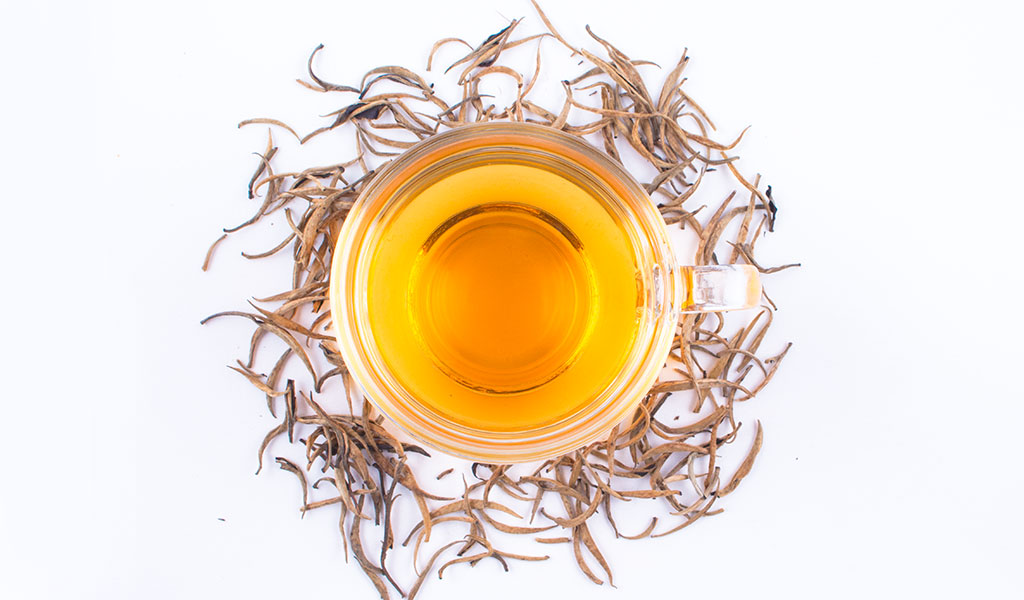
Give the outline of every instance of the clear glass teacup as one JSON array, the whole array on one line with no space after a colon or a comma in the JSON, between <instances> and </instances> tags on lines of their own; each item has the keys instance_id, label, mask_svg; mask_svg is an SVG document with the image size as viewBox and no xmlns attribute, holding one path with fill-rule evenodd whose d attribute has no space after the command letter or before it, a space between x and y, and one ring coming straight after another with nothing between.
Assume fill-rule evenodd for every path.
<instances>
[{"instance_id":1,"label":"clear glass teacup","mask_svg":"<svg viewBox=\"0 0 1024 600\"><path fill-rule=\"evenodd\" d=\"M761 293L757 270L748 266L679 266L664 223L651 198L620 164L578 138L542 125L502 122L469 125L425 139L385 166L360 194L340 230L333 259L330 296L335 331L345 364L369 401L409 435L442 451L487 463L523 462L561 455L600 439L633 412L663 368L682 313L730 310L756 306Z\"/></svg>"}]
</instances>

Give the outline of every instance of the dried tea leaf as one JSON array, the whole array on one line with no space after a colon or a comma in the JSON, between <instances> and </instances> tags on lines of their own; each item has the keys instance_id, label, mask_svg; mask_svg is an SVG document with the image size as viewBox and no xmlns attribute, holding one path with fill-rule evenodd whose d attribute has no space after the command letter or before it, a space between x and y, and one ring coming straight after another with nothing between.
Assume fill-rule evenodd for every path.
<instances>
[{"instance_id":1,"label":"dried tea leaf","mask_svg":"<svg viewBox=\"0 0 1024 600\"><path fill-rule=\"evenodd\" d=\"M259 474L262 468L262 458L266 448L273 439L285 432L286 428L286 423L282 423L277 426L268 432L261 444L258 451L258 468L255 474Z\"/></svg>"},{"instance_id":2,"label":"dried tea leaf","mask_svg":"<svg viewBox=\"0 0 1024 600\"><path fill-rule=\"evenodd\" d=\"M537 537L533 540L538 543L549 544L570 543L572 538L565 537L549 538L545 538Z\"/></svg>"},{"instance_id":3,"label":"dried tea leaf","mask_svg":"<svg viewBox=\"0 0 1024 600\"><path fill-rule=\"evenodd\" d=\"M730 244L735 248L737 252L741 254L747 263L757 268L760 273L765 274L769 274L791 268L803 266L799 263L794 263L768 268L763 267L754 259L752 250L750 244Z\"/></svg>"},{"instance_id":4,"label":"dried tea leaf","mask_svg":"<svg viewBox=\"0 0 1024 600\"><path fill-rule=\"evenodd\" d=\"M207 252L202 266L202 271L207 271L215 249L223 240L227 238L227 233L225 233L212 243Z\"/></svg>"},{"instance_id":5,"label":"dried tea leaf","mask_svg":"<svg viewBox=\"0 0 1024 600\"><path fill-rule=\"evenodd\" d=\"M582 539L579 534L574 532L573 543L574 556L581 571L593 582L598 585L603 585L604 581L601 579L591 570L586 562L582 552Z\"/></svg>"},{"instance_id":6,"label":"dried tea leaf","mask_svg":"<svg viewBox=\"0 0 1024 600\"><path fill-rule=\"evenodd\" d=\"M360 534L360 525L364 520L357 517L353 519L349 532L349 544L352 554L366 575L377 590L383 600L390 600L390 595L386 585L381 577L384 573L382 569L373 563L367 558L363 549ZM364 498L360 496L357 506L358 511L362 510Z\"/></svg>"},{"instance_id":7,"label":"dried tea leaf","mask_svg":"<svg viewBox=\"0 0 1024 600\"><path fill-rule=\"evenodd\" d=\"M305 507L308 503L308 488L304 470L285 458L277 457L276 461L281 469L292 473L299 479L302 492L302 506Z\"/></svg>"},{"instance_id":8,"label":"dried tea leaf","mask_svg":"<svg viewBox=\"0 0 1024 600\"><path fill-rule=\"evenodd\" d=\"M436 551L427 562L427 565L410 590L408 597L408 600L413 600L418 592L423 583L437 559L441 554L453 546L462 542L458 540L449 543L443 546Z\"/></svg>"},{"instance_id":9,"label":"dried tea leaf","mask_svg":"<svg viewBox=\"0 0 1024 600\"><path fill-rule=\"evenodd\" d=\"M542 514L563 528L573 528L584 523L595 513L603 498L603 492L598 490L585 511L578 515L570 519L563 519L559 517L550 515L541 508L541 514Z\"/></svg>"},{"instance_id":10,"label":"dried tea leaf","mask_svg":"<svg viewBox=\"0 0 1024 600\"><path fill-rule=\"evenodd\" d=\"M294 136L300 143L303 139L297 132L285 123L276 119L266 118L257 118L255 119L250 119L242 121L238 125L238 129L248 125L257 124L267 124L276 126L286 130Z\"/></svg>"},{"instance_id":11,"label":"dried tea leaf","mask_svg":"<svg viewBox=\"0 0 1024 600\"><path fill-rule=\"evenodd\" d=\"M650 524L643 531L638 534L634 535L624 535L619 536L626 539L635 540L642 539L650 536L656 526L658 519L657 517L652 517Z\"/></svg>"},{"instance_id":12,"label":"dried tea leaf","mask_svg":"<svg viewBox=\"0 0 1024 600\"><path fill-rule=\"evenodd\" d=\"M666 531L658 533L651 534L651 538L666 536L677 532L689 526L708 513L708 510L716 500L717 496L713 495L701 509L688 518L682 523Z\"/></svg>"},{"instance_id":13,"label":"dried tea leaf","mask_svg":"<svg viewBox=\"0 0 1024 600\"><path fill-rule=\"evenodd\" d=\"M243 365L241 361L237 361L239 367L229 365L228 368L243 375L253 386L262 391L267 395L276 397L284 394L284 392L278 392L261 380L260 376L254 373Z\"/></svg>"},{"instance_id":14,"label":"dried tea leaf","mask_svg":"<svg viewBox=\"0 0 1024 600\"><path fill-rule=\"evenodd\" d=\"M313 71L312 64L314 58L318 52L324 48L324 44L319 44L311 53L307 62L307 70L310 77L320 88L319 91L327 92L330 91L338 91L358 93L360 90L347 86L341 86L326 82L320 79Z\"/></svg>"},{"instance_id":15,"label":"dried tea leaf","mask_svg":"<svg viewBox=\"0 0 1024 600\"><path fill-rule=\"evenodd\" d=\"M743 478L747 476L751 470L755 459L761 448L763 441L763 429L759 420L758 423L754 442L746 457L728 484L723 488L718 491L717 495L722 498L735 490L739 485Z\"/></svg>"}]
</instances>

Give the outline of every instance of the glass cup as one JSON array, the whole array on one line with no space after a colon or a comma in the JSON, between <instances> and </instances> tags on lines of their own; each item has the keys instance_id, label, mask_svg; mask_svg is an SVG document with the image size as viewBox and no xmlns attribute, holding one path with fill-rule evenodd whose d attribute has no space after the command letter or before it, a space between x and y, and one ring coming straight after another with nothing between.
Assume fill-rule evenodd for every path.
<instances>
[{"instance_id":1,"label":"glass cup","mask_svg":"<svg viewBox=\"0 0 1024 600\"><path fill-rule=\"evenodd\" d=\"M425 139L385 166L360 194L344 222L336 242L329 293L336 336L345 364L369 401L408 434L434 448L475 461L500 464L538 460L567 453L605 437L615 425L628 418L654 382L665 363L682 313L723 311L757 306L761 293L757 270L745 265L678 266L663 219L648 194L621 165L577 137L544 126L513 122L469 124ZM630 241L637 291L636 330L624 359L582 406L554 422L519 428L488 428L465 425L440 413L402 384L402 374L391 371L385 349L377 347L369 319L368 285L373 259L382 243L380 232L390 217L416 200L417 193L440 178L463 169L505 162L536 166L554 172L587 190L618 222Z\"/></svg>"}]
</instances>

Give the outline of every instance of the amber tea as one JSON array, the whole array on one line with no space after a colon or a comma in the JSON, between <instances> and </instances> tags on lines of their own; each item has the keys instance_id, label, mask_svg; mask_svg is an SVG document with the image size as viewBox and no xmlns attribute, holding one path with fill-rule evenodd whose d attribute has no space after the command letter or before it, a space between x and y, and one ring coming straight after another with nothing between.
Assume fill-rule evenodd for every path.
<instances>
[{"instance_id":1,"label":"amber tea","mask_svg":"<svg viewBox=\"0 0 1024 600\"><path fill-rule=\"evenodd\" d=\"M641 302L634 248L618 214L592 189L574 177L549 166L516 159L514 154L446 171L412 192L380 228L368 270L367 313L375 344L399 384L442 419L468 427L497 431L529 430L560 421L586 406L607 387L621 368L637 332Z\"/></svg>"}]
</instances>

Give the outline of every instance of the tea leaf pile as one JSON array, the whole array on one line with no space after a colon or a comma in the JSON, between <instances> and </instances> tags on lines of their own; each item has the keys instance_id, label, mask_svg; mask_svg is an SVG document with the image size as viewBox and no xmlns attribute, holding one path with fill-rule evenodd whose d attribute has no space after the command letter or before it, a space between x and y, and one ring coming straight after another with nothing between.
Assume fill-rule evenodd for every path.
<instances>
[{"instance_id":1,"label":"tea leaf pile","mask_svg":"<svg viewBox=\"0 0 1024 600\"><path fill-rule=\"evenodd\" d=\"M276 173L273 162L278 149L270 135L246 190L250 199L262 198L252 218L224 232L207 254L204 271L223 237L282 213L288 232L272 249L242 255L257 260L288 250L292 258L292 279L284 291L249 303L249 310L217 313L202 321L228 317L248 319L255 325L247 357L230 366L264 394L269 412L280 421L259 445L259 468L269 445L279 437L305 448L303 465L277 456L277 466L295 475L301 487L302 510L337 510L342 544L383 598L415 597L428 577L442 577L450 567L493 559L507 570L512 562L544 560L561 545L568 546L583 574L596 584L613 583L613 570L590 529L596 518L606 519L616 537L632 540L670 535L723 510L716 503L735 490L752 469L764 436L757 422L753 444L739 466L720 465L719 448L735 441L741 429L734 407L755 397L772 379L790 346L769 357L760 352L776 308L767 295L760 311L682 315L666 369L672 375L656 383L638 406L631 421L619 425L607 439L523 471L506 465L472 464L472 479L455 498L432 493L422 470L409 467L411 455L430 456L424 448L402 442L386 430L383 419L358 394L332 337L328 296L331 257L340 226L360 192L386 162L420 140L475 121L508 120L543 124L594 141L615 161L631 151L648 163L656 174L645 186L668 224L686 228L699 239L696 264L748 263L766 275L795 265L763 268L754 258L755 245L774 225L777 212L770 186L762 190L759 177L745 178L738 170L735 151L743 133L727 143L714 140L715 127L705 111L683 89L686 52L670 70L660 90L651 90L638 69L653 63L632 59L586 27L599 53L569 44L535 3L548 32L517 38L518 19L475 46L456 37L439 40L429 54L428 71L440 50L455 45L468 51L445 70L456 78L462 96L443 99L420 73L396 65L373 68L354 86L329 83L313 70L320 45L309 56L306 88L340 98L326 125L302 135L278 119L249 119L238 126L265 125L282 130L303 143L329 133L353 135L357 153L344 161L294 172ZM542 75L540 43L560 43L581 60L578 74L556 78ZM707 173L726 169L736 187L724 200L706 198L698 191ZM391 509L400 495L415 502L421 520L409 531L395 531ZM534 70L524 74L502 63L507 51L525 44L538 45ZM349 412L329 412L316 399L328 381L340 378ZM502 107L480 89L482 80L499 77L515 82L515 98ZM529 536L538 546L537 554L513 553L496 546L499 534ZM629 511L650 516L642 531L621 532L613 514L629 503ZM399 582L391 571L394 551L408 549L418 578ZM565 90L562 106L547 108L532 100L531 92L553 84ZM269 335L283 341L283 353L265 362L260 351ZM422 548L443 526L444 543L426 557ZM682 405L693 415L690 423L674 424L670 413ZM303 376L283 379L287 363L300 362ZM364 528L375 532L374 551L363 547ZM441 480L453 472L449 468L432 479ZM327 498L309 500L327 489Z\"/></svg>"}]
</instances>

